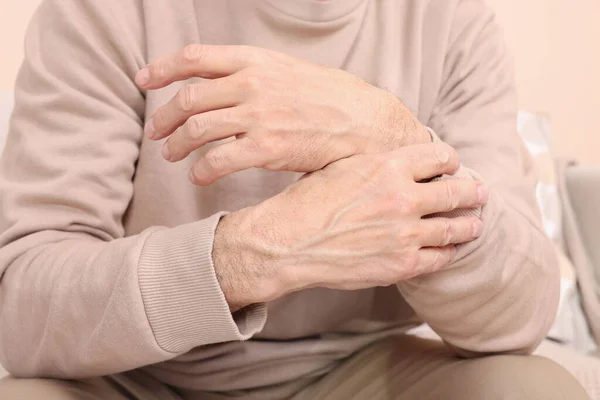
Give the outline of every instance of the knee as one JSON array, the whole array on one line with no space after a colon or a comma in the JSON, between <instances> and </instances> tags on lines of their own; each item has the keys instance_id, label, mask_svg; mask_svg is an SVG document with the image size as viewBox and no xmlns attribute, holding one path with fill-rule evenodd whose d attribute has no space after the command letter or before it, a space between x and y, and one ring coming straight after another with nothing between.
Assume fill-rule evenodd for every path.
<instances>
[{"instance_id":1,"label":"knee","mask_svg":"<svg viewBox=\"0 0 600 400\"><path fill-rule=\"evenodd\" d=\"M537 356L497 356L480 359L471 364L470 376L477 384L473 390L484 397L476 396L472 398L522 399L537 400L585 400L590 398L583 388L573 376L561 366L549 359Z\"/></svg>"},{"instance_id":2,"label":"knee","mask_svg":"<svg viewBox=\"0 0 600 400\"><path fill-rule=\"evenodd\" d=\"M64 381L48 379L18 379L11 377L0 379L0 399L5 400L39 399L52 400L71 400L80 399L75 392L69 390L68 384Z\"/></svg>"}]
</instances>

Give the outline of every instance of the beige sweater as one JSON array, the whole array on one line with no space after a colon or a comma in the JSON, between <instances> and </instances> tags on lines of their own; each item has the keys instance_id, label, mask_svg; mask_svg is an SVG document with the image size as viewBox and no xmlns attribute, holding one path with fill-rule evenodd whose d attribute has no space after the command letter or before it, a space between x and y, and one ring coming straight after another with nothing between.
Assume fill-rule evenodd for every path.
<instances>
[{"instance_id":1,"label":"beige sweater","mask_svg":"<svg viewBox=\"0 0 600 400\"><path fill-rule=\"evenodd\" d=\"M516 101L511 64L491 12L478 0L127 0L46 0L33 18L26 40L26 56L16 86L16 106L0 168L0 361L13 374L24 377L85 377L141 368L165 382L190 389L221 390L256 387L325 373L355 350L382 337L401 332L425 320L455 349L484 353L529 351L540 341L553 321L558 295L558 271L549 242L542 233L535 203L532 167L515 132ZM486 226L481 238L460 248L458 258L447 270L387 287L356 291L314 289L295 293L268 304L258 304L231 315L214 273L211 256L214 231L223 211L231 212L273 196L296 179L298 174L252 170L235 174L203 188L190 185L186 173L198 154L173 165L161 159L160 146L142 136L143 120L177 91L177 85L151 93L141 93L132 80L143 65L192 43L242 44L265 47L328 66L342 68L397 95L439 137L457 149L465 168L478 173L490 188L490 200L481 213Z\"/></svg>"}]
</instances>

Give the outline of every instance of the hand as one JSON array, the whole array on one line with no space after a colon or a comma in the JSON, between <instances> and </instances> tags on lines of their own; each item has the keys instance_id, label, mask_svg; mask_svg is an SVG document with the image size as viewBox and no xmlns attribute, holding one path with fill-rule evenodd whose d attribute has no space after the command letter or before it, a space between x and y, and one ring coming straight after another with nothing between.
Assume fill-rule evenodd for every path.
<instances>
[{"instance_id":1,"label":"hand","mask_svg":"<svg viewBox=\"0 0 600 400\"><path fill-rule=\"evenodd\" d=\"M423 183L418 182L438 175L455 173L460 163L454 150L444 144L427 144L407 147L391 152L372 155L359 155L338 161L298 181L279 194L258 205L231 214L222 219L217 229L213 254L217 275L227 299L233 310L258 302L270 301L292 291L315 287L349 290L388 285L447 267L455 255L455 245L473 240L482 233L482 221L476 217L436 218L422 219L426 215L459 209L479 207L487 201L487 192L483 184L473 180L452 179Z\"/></svg>"},{"instance_id":2,"label":"hand","mask_svg":"<svg viewBox=\"0 0 600 400\"><path fill-rule=\"evenodd\" d=\"M178 81L199 77L207 79L183 87L174 98L162 107L147 121L145 131L150 138L156 140L169 137L163 148L163 156L170 161L178 161L210 142L233 137L238 138L213 148L206 152L195 165L190 175L193 182L200 185L206 185L230 173L254 167L302 172L316 171L334 161L357 154L393 150L409 144L424 143L431 140L428 132L398 99L390 93L370 85L347 72L316 65L265 49L242 46L225 46L191 45L179 53L162 59L148 66L137 75L136 82L144 89L159 89Z\"/></svg>"}]
</instances>

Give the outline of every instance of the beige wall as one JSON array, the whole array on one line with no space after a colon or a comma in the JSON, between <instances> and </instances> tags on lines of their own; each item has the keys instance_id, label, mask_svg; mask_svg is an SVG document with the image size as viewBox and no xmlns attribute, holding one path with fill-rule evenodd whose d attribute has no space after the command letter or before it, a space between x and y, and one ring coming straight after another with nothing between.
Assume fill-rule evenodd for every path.
<instances>
[{"instance_id":1,"label":"beige wall","mask_svg":"<svg viewBox=\"0 0 600 400\"><path fill-rule=\"evenodd\" d=\"M507 41L515 58L521 108L548 113L551 117L555 151L564 156L575 157L584 162L600 164L600 157L596 156L600 146L600 0L487 0L496 10L498 18L504 27Z\"/></svg>"},{"instance_id":2,"label":"beige wall","mask_svg":"<svg viewBox=\"0 0 600 400\"><path fill-rule=\"evenodd\" d=\"M496 10L500 21L504 25L508 44L514 54L522 108L549 114L553 121L553 132L556 151L565 156L575 156L585 162L600 163L600 157L593 156L600 147L600 0L487 0ZM0 47L2 54L0 61L0 90L10 89L22 55L22 38L28 19L40 0L0 0Z\"/></svg>"},{"instance_id":3,"label":"beige wall","mask_svg":"<svg viewBox=\"0 0 600 400\"><path fill-rule=\"evenodd\" d=\"M24 33L31 15L40 2L40 0L0 0L0 90L6 90L12 88L13 82L22 56L23 38Z\"/></svg>"}]
</instances>

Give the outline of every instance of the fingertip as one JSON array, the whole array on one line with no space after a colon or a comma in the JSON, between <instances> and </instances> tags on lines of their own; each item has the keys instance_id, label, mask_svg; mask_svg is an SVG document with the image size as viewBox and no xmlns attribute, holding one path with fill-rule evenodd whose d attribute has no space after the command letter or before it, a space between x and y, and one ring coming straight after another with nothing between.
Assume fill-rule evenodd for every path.
<instances>
[{"instance_id":1,"label":"fingertip","mask_svg":"<svg viewBox=\"0 0 600 400\"><path fill-rule=\"evenodd\" d=\"M138 72L135 78L135 81L137 85L143 88L147 86L150 81L150 71L148 67L144 67L143 69Z\"/></svg>"},{"instance_id":2,"label":"fingertip","mask_svg":"<svg viewBox=\"0 0 600 400\"><path fill-rule=\"evenodd\" d=\"M195 185L197 184L195 173L193 168L192 167L189 171L188 177L190 182Z\"/></svg>"},{"instance_id":3,"label":"fingertip","mask_svg":"<svg viewBox=\"0 0 600 400\"><path fill-rule=\"evenodd\" d=\"M449 246L450 258L450 262L451 262L456 258L458 250L457 249L456 245L452 244L450 245Z\"/></svg>"},{"instance_id":4,"label":"fingertip","mask_svg":"<svg viewBox=\"0 0 600 400\"><path fill-rule=\"evenodd\" d=\"M480 219L476 218L472 223L472 235L475 239L476 238L480 237L483 231L483 223Z\"/></svg>"},{"instance_id":5,"label":"fingertip","mask_svg":"<svg viewBox=\"0 0 600 400\"><path fill-rule=\"evenodd\" d=\"M161 151L163 158L168 161L172 161L172 157L171 152L169 148L168 141L166 141L163 145Z\"/></svg>"},{"instance_id":6,"label":"fingertip","mask_svg":"<svg viewBox=\"0 0 600 400\"><path fill-rule=\"evenodd\" d=\"M451 155L450 148L449 146L443 143L437 143L433 146L435 146L435 151L437 158L440 163L444 165L448 163L450 160Z\"/></svg>"},{"instance_id":7,"label":"fingertip","mask_svg":"<svg viewBox=\"0 0 600 400\"><path fill-rule=\"evenodd\" d=\"M156 134L156 130L155 126L154 119L152 116L151 118L147 120L144 128L144 132L149 139L154 140L158 139L157 135Z\"/></svg>"},{"instance_id":8,"label":"fingertip","mask_svg":"<svg viewBox=\"0 0 600 400\"><path fill-rule=\"evenodd\" d=\"M198 170L202 169L202 166L196 165L190 169L189 175L189 179L194 185L201 186L207 186L213 183L217 178L210 177L208 174L205 174Z\"/></svg>"},{"instance_id":9,"label":"fingertip","mask_svg":"<svg viewBox=\"0 0 600 400\"><path fill-rule=\"evenodd\" d=\"M460 166L460 162L457 151L451 146L445 143L441 142L437 142L435 145L435 151L437 159L440 165L445 169L445 173L451 174L457 171Z\"/></svg>"},{"instance_id":10,"label":"fingertip","mask_svg":"<svg viewBox=\"0 0 600 400\"><path fill-rule=\"evenodd\" d=\"M489 196L488 189L486 188L484 184L479 184L477 188L477 200L479 205L483 205L487 203Z\"/></svg>"}]
</instances>

